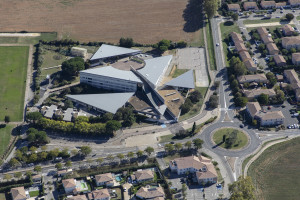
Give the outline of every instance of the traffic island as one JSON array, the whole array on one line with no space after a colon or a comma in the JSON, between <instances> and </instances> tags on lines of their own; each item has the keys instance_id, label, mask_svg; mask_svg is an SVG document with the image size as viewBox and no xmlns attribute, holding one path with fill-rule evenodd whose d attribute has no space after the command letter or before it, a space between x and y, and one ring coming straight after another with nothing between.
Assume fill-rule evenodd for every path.
<instances>
[{"instance_id":1,"label":"traffic island","mask_svg":"<svg viewBox=\"0 0 300 200\"><path fill-rule=\"evenodd\" d=\"M249 139L247 135L242 131L237 129L231 128L224 128L217 130L213 135L212 139L216 147L220 147L229 150L238 150L243 148L247 146L249 142Z\"/></svg>"}]
</instances>

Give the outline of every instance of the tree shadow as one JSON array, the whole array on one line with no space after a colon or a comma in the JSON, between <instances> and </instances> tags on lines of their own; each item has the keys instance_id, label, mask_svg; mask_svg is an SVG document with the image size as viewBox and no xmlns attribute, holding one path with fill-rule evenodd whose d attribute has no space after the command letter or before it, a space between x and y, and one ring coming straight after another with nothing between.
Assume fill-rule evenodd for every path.
<instances>
[{"instance_id":1,"label":"tree shadow","mask_svg":"<svg viewBox=\"0 0 300 200\"><path fill-rule=\"evenodd\" d=\"M183 30L186 32L195 32L202 28L204 26L203 19L204 21L203 9L203 1L201 0L189 0L189 1L184 11L183 10L183 15L182 15L185 21L185 26L184 24Z\"/></svg>"}]
</instances>

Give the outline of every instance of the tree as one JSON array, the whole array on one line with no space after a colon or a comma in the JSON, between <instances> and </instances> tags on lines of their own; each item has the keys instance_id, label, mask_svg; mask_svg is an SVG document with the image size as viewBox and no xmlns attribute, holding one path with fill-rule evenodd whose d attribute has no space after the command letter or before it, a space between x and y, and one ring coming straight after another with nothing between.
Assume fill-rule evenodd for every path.
<instances>
[{"instance_id":1,"label":"tree","mask_svg":"<svg viewBox=\"0 0 300 200\"><path fill-rule=\"evenodd\" d=\"M268 105L269 103L269 95L263 93L259 95L257 99L260 104L264 105Z\"/></svg>"},{"instance_id":2,"label":"tree","mask_svg":"<svg viewBox=\"0 0 300 200\"><path fill-rule=\"evenodd\" d=\"M134 157L134 153L132 152L128 152L127 155L128 158L130 158Z\"/></svg>"},{"instance_id":3,"label":"tree","mask_svg":"<svg viewBox=\"0 0 300 200\"><path fill-rule=\"evenodd\" d=\"M225 143L226 148L229 148L236 143L237 139L238 139L237 136L238 131L237 130L233 130L233 131L229 133L228 137L226 138Z\"/></svg>"},{"instance_id":4,"label":"tree","mask_svg":"<svg viewBox=\"0 0 300 200\"><path fill-rule=\"evenodd\" d=\"M238 19L238 14L237 13L233 13L231 16L231 18L234 20L232 21L237 21Z\"/></svg>"},{"instance_id":5,"label":"tree","mask_svg":"<svg viewBox=\"0 0 300 200\"><path fill-rule=\"evenodd\" d=\"M71 108L75 107L74 106L72 101L68 99L64 102L64 109Z\"/></svg>"},{"instance_id":6,"label":"tree","mask_svg":"<svg viewBox=\"0 0 300 200\"><path fill-rule=\"evenodd\" d=\"M48 152L44 152L46 151L42 152L39 154L39 156L42 160L46 160L48 155Z\"/></svg>"},{"instance_id":7,"label":"tree","mask_svg":"<svg viewBox=\"0 0 300 200\"><path fill-rule=\"evenodd\" d=\"M169 40L164 39L160 41L161 42L158 42L157 46L159 47L157 49L162 53L168 50L171 45L171 41Z\"/></svg>"},{"instance_id":8,"label":"tree","mask_svg":"<svg viewBox=\"0 0 300 200\"><path fill-rule=\"evenodd\" d=\"M201 149L202 148L203 140L202 140L198 138L197 138L193 140L193 143L196 148L197 149Z\"/></svg>"},{"instance_id":9,"label":"tree","mask_svg":"<svg viewBox=\"0 0 300 200\"><path fill-rule=\"evenodd\" d=\"M294 15L291 13L287 13L289 14L285 14L287 15L285 16L288 21L290 21L294 19Z\"/></svg>"},{"instance_id":10,"label":"tree","mask_svg":"<svg viewBox=\"0 0 300 200\"><path fill-rule=\"evenodd\" d=\"M182 144L180 143L176 143L174 146L177 151L181 150L182 148Z\"/></svg>"},{"instance_id":11,"label":"tree","mask_svg":"<svg viewBox=\"0 0 300 200\"><path fill-rule=\"evenodd\" d=\"M32 147L31 146L29 150L32 152L36 152L37 151L37 147L33 146Z\"/></svg>"},{"instance_id":12,"label":"tree","mask_svg":"<svg viewBox=\"0 0 300 200\"><path fill-rule=\"evenodd\" d=\"M177 48L185 48L187 45L188 44L184 41L179 41L177 44Z\"/></svg>"},{"instance_id":13,"label":"tree","mask_svg":"<svg viewBox=\"0 0 300 200\"><path fill-rule=\"evenodd\" d=\"M12 176L11 174L5 174L4 177L4 179L9 180L13 177Z\"/></svg>"},{"instance_id":14,"label":"tree","mask_svg":"<svg viewBox=\"0 0 300 200\"><path fill-rule=\"evenodd\" d=\"M80 147L80 152L85 156L86 156L92 152L91 148L88 146L84 146Z\"/></svg>"},{"instance_id":15,"label":"tree","mask_svg":"<svg viewBox=\"0 0 300 200\"><path fill-rule=\"evenodd\" d=\"M66 167L69 168L72 166L72 163L69 159L65 164Z\"/></svg>"},{"instance_id":16,"label":"tree","mask_svg":"<svg viewBox=\"0 0 300 200\"><path fill-rule=\"evenodd\" d=\"M182 195L185 200L187 194L186 193L187 189L187 185L185 183L183 184L182 185Z\"/></svg>"},{"instance_id":17,"label":"tree","mask_svg":"<svg viewBox=\"0 0 300 200\"><path fill-rule=\"evenodd\" d=\"M120 160L124 159L124 154L120 153L118 154L117 155L117 156Z\"/></svg>"},{"instance_id":18,"label":"tree","mask_svg":"<svg viewBox=\"0 0 300 200\"><path fill-rule=\"evenodd\" d=\"M78 150L76 149L72 149L71 152L72 155L75 156L78 154Z\"/></svg>"},{"instance_id":19,"label":"tree","mask_svg":"<svg viewBox=\"0 0 300 200\"><path fill-rule=\"evenodd\" d=\"M117 121L113 120L111 120L107 122L105 128L108 133L113 133L115 131L120 129L121 127L121 123Z\"/></svg>"},{"instance_id":20,"label":"tree","mask_svg":"<svg viewBox=\"0 0 300 200\"><path fill-rule=\"evenodd\" d=\"M46 151L47 150L47 146L45 145L41 147L41 150Z\"/></svg>"},{"instance_id":21,"label":"tree","mask_svg":"<svg viewBox=\"0 0 300 200\"><path fill-rule=\"evenodd\" d=\"M144 152L140 150L136 152L137 157L142 157L144 154Z\"/></svg>"},{"instance_id":22,"label":"tree","mask_svg":"<svg viewBox=\"0 0 300 200\"><path fill-rule=\"evenodd\" d=\"M62 163L57 163L55 166L56 169L58 170L62 169L63 165L62 167Z\"/></svg>"},{"instance_id":23,"label":"tree","mask_svg":"<svg viewBox=\"0 0 300 200\"><path fill-rule=\"evenodd\" d=\"M190 141L188 141L184 144L186 148L187 147L189 150L191 148L192 144L192 142Z\"/></svg>"},{"instance_id":24,"label":"tree","mask_svg":"<svg viewBox=\"0 0 300 200\"><path fill-rule=\"evenodd\" d=\"M16 165L19 163L17 159L16 158L12 158L9 162L9 165L12 167L18 166Z\"/></svg>"},{"instance_id":25,"label":"tree","mask_svg":"<svg viewBox=\"0 0 300 200\"><path fill-rule=\"evenodd\" d=\"M169 153L173 151L174 149L174 145L172 144L165 144L164 149L165 147L165 151L167 151Z\"/></svg>"},{"instance_id":26,"label":"tree","mask_svg":"<svg viewBox=\"0 0 300 200\"><path fill-rule=\"evenodd\" d=\"M106 157L106 159L110 161L112 161L114 158L111 154Z\"/></svg>"},{"instance_id":27,"label":"tree","mask_svg":"<svg viewBox=\"0 0 300 200\"><path fill-rule=\"evenodd\" d=\"M102 118L102 120L104 123L109 121L112 120L113 120L113 114L111 113L105 113Z\"/></svg>"},{"instance_id":28,"label":"tree","mask_svg":"<svg viewBox=\"0 0 300 200\"><path fill-rule=\"evenodd\" d=\"M213 17L215 14L218 8L218 0L204 0L204 9L206 13L208 18L210 19L213 18Z\"/></svg>"},{"instance_id":29,"label":"tree","mask_svg":"<svg viewBox=\"0 0 300 200\"><path fill-rule=\"evenodd\" d=\"M35 124L36 122L37 121L43 117L41 113L37 111L38 112L30 112L26 114L26 120L31 121Z\"/></svg>"},{"instance_id":30,"label":"tree","mask_svg":"<svg viewBox=\"0 0 300 200\"><path fill-rule=\"evenodd\" d=\"M29 156L28 161L29 163L33 163L37 161L38 158L36 153L33 153Z\"/></svg>"},{"instance_id":31,"label":"tree","mask_svg":"<svg viewBox=\"0 0 300 200\"><path fill-rule=\"evenodd\" d=\"M10 121L10 116L6 115L4 118L5 123L9 123Z\"/></svg>"},{"instance_id":32,"label":"tree","mask_svg":"<svg viewBox=\"0 0 300 200\"><path fill-rule=\"evenodd\" d=\"M63 75L70 77L77 76L79 72L79 71L84 70L85 66L84 65L84 60L80 57L75 57L63 62L61 67Z\"/></svg>"},{"instance_id":33,"label":"tree","mask_svg":"<svg viewBox=\"0 0 300 200\"><path fill-rule=\"evenodd\" d=\"M239 107L243 107L246 106L247 102L248 102L248 98L244 97L238 97L234 99L235 103L235 105Z\"/></svg>"},{"instance_id":34,"label":"tree","mask_svg":"<svg viewBox=\"0 0 300 200\"><path fill-rule=\"evenodd\" d=\"M274 74L275 73L269 72L266 74L267 79L268 79L271 86L272 88L277 82L277 80Z\"/></svg>"},{"instance_id":35,"label":"tree","mask_svg":"<svg viewBox=\"0 0 300 200\"><path fill-rule=\"evenodd\" d=\"M192 127L192 131L191 131L193 135L195 133L196 127L196 123L194 122Z\"/></svg>"},{"instance_id":36,"label":"tree","mask_svg":"<svg viewBox=\"0 0 300 200\"><path fill-rule=\"evenodd\" d=\"M243 176L240 176L237 181L236 180L233 184L229 184L229 191L231 195L230 200L253 200L257 199L255 197L254 191L255 193L255 189L252 183L251 177L248 176L244 178Z\"/></svg>"},{"instance_id":37,"label":"tree","mask_svg":"<svg viewBox=\"0 0 300 200\"><path fill-rule=\"evenodd\" d=\"M210 95L209 102L209 107L215 109L213 108L217 108L219 104L219 100L217 95L212 95L211 97Z\"/></svg>"},{"instance_id":38,"label":"tree","mask_svg":"<svg viewBox=\"0 0 300 200\"><path fill-rule=\"evenodd\" d=\"M17 178L21 178L22 177L22 173L20 172L16 172L15 174L14 172L14 177Z\"/></svg>"},{"instance_id":39,"label":"tree","mask_svg":"<svg viewBox=\"0 0 300 200\"><path fill-rule=\"evenodd\" d=\"M122 47L131 48L134 44L133 39L131 38L125 38L121 37L119 41L120 46Z\"/></svg>"},{"instance_id":40,"label":"tree","mask_svg":"<svg viewBox=\"0 0 300 200\"><path fill-rule=\"evenodd\" d=\"M201 93L197 90L193 91L195 92L190 93L189 98L190 99L192 103L196 103L200 101L202 98L203 97Z\"/></svg>"},{"instance_id":41,"label":"tree","mask_svg":"<svg viewBox=\"0 0 300 200\"><path fill-rule=\"evenodd\" d=\"M100 157L98 159L97 157L97 161L98 165L101 165L103 163L104 159Z\"/></svg>"},{"instance_id":42,"label":"tree","mask_svg":"<svg viewBox=\"0 0 300 200\"><path fill-rule=\"evenodd\" d=\"M42 167L38 165L34 167L34 171L37 172L41 172L42 171Z\"/></svg>"},{"instance_id":43,"label":"tree","mask_svg":"<svg viewBox=\"0 0 300 200\"><path fill-rule=\"evenodd\" d=\"M152 147L148 147L144 150L148 155L148 156L152 155L150 154L154 152L154 148Z\"/></svg>"}]
</instances>

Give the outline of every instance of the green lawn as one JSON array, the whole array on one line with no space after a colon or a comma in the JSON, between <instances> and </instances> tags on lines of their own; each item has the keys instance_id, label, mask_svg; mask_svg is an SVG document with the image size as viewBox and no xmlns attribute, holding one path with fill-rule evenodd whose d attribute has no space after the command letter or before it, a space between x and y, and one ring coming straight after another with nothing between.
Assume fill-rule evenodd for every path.
<instances>
[{"instance_id":1,"label":"green lawn","mask_svg":"<svg viewBox=\"0 0 300 200\"><path fill-rule=\"evenodd\" d=\"M37 191L30 191L29 193L30 197L35 197L39 196L40 193L38 189Z\"/></svg>"},{"instance_id":2,"label":"green lawn","mask_svg":"<svg viewBox=\"0 0 300 200\"><path fill-rule=\"evenodd\" d=\"M300 181L300 172L299 168L300 164L300 159L299 155L300 149L300 137L294 139L274 145L265 150L250 166L248 171L248 175L250 175L254 184L256 190L257 199L273 200L292 199L299 199L300 193L299 187Z\"/></svg>"},{"instance_id":3,"label":"green lawn","mask_svg":"<svg viewBox=\"0 0 300 200\"><path fill-rule=\"evenodd\" d=\"M203 102L204 99L207 92L208 87L198 87L194 89L198 90L201 93L203 97L198 103L194 104L194 105L188 113L184 113L186 114L180 116L179 119L181 121L188 119L198 114L202 106Z\"/></svg>"},{"instance_id":4,"label":"green lawn","mask_svg":"<svg viewBox=\"0 0 300 200\"><path fill-rule=\"evenodd\" d=\"M6 200L5 195L4 193L0 193L0 200Z\"/></svg>"},{"instance_id":5,"label":"green lawn","mask_svg":"<svg viewBox=\"0 0 300 200\"><path fill-rule=\"evenodd\" d=\"M279 18L273 18L271 19L265 19L251 20L244 20L243 23L246 24L255 24L266 23L279 22L282 20Z\"/></svg>"},{"instance_id":6,"label":"green lawn","mask_svg":"<svg viewBox=\"0 0 300 200\"><path fill-rule=\"evenodd\" d=\"M67 60L67 57L63 55L56 52L47 50L42 56L43 56L43 62L41 68L47 68L60 65L66 60Z\"/></svg>"},{"instance_id":7,"label":"green lawn","mask_svg":"<svg viewBox=\"0 0 300 200\"><path fill-rule=\"evenodd\" d=\"M225 57L226 64L228 67L229 63L227 56L228 52L226 41L225 43L224 40L231 32L234 32L241 33L239 28L236 24L231 22L232 21L226 21L228 22L221 23L220 26L221 33L222 39L223 49Z\"/></svg>"},{"instance_id":8,"label":"green lawn","mask_svg":"<svg viewBox=\"0 0 300 200\"><path fill-rule=\"evenodd\" d=\"M12 46L10 47L0 47L0 64L1 62L0 69L1 73L0 78L0 86L1 84L0 93L1 93L0 98L0 121L4 121L4 116L9 115L11 121L22 121L23 116L25 91L26 81L27 67L28 61L29 47L25 46Z\"/></svg>"},{"instance_id":9,"label":"green lawn","mask_svg":"<svg viewBox=\"0 0 300 200\"><path fill-rule=\"evenodd\" d=\"M12 130L15 126L16 125L9 124L2 128L0 125L0 133L1 137L0 142L0 155L1 157L7 148L9 144L11 138L11 134Z\"/></svg>"},{"instance_id":10,"label":"green lawn","mask_svg":"<svg viewBox=\"0 0 300 200\"><path fill-rule=\"evenodd\" d=\"M172 75L172 78L175 78L179 76L188 71L190 70L188 69L178 69L177 66Z\"/></svg>"},{"instance_id":11,"label":"green lawn","mask_svg":"<svg viewBox=\"0 0 300 200\"><path fill-rule=\"evenodd\" d=\"M53 32L49 33L41 33L41 36L37 37L0 37L0 44L13 44L17 43L22 44L37 44L39 41L40 40L50 41L58 39L57 38L57 33Z\"/></svg>"},{"instance_id":12,"label":"green lawn","mask_svg":"<svg viewBox=\"0 0 300 200\"><path fill-rule=\"evenodd\" d=\"M205 43L204 45L203 29L201 27L201 29L195 32L194 33L194 39L188 43L189 46L194 47L204 47Z\"/></svg>"},{"instance_id":13,"label":"green lawn","mask_svg":"<svg viewBox=\"0 0 300 200\"><path fill-rule=\"evenodd\" d=\"M209 55L210 67L211 70L216 70L216 65L215 56L213 40L211 30L209 23L206 23L206 32L207 46Z\"/></svg>"},{"instance_id":14,"label":"green lawn","mask_svg":"<svg viewBox=\"0 0 300 200\"><path fill-rule=\"evenodd\" d=\"M216 131L213 136L213 140L215 144L220 144L219 146L223 148L226 148L225 143L222 143L223 138L223 134L224 135L228 136L225 138L228 138L229 134L236 129L230 128L223 128ZM246 146L248 142L248 138L242 131L238 131L237 135L237 139L235 143L230 147L227 147L227 149L238 149L242 148Z\"/></svg>"},{"instance_id":15,"label":"green lawn","mask_svg":"<svg viewBox=\"0 0 300 200\"><path fill-rule=\"evenodd\" d=\"M300 16L297 16L296 19L299 20L300 20Z\"/></svg>"}]
</instances>

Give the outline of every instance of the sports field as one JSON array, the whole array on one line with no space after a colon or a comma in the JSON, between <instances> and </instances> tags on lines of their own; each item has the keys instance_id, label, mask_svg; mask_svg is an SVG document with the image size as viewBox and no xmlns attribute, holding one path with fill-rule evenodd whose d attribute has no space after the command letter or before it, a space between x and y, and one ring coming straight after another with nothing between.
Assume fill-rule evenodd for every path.
<instances>
[{"instance_id":1,"label":"sports field","mask_svg":"<svg viewBox=\"0 0 300 200\"><path fill-rule=\"evenodd\" d=\"M27 0L7 0L1 2L0 10L1 22L1 32L13 32L17 31L40 32L58 32L59 38L70 38L86 42L91 41L101 41L117 43L121 37L132 37L136 42L143 43L155 43L162 39L168 39L174 41L184 40L192 44L204 43L200 41L202 36L200 29L202 24L201 20L202 14L197 0L104 0Z\"/></svg>"},{"instance_id":2,"label":"sports field","mask_svg":"<svg viewBox=\"0 0 300 200\"><path fill-rule=\"evenodd\" d=\"M300 159L299 155L300 149L300 138L298 138L274 145L264 151L250 166L248 170L248 175L250 175L254 184L256 192L257 199L271 200L294 199L299 199L300 195L299 184L300 186L300 172L299 168L300 164Z\"/></svg>"},{"instance_id":3,"label":"sports field","mask_svg":"<svg viewBox=\"0 0 300 200\"><path fill-rule=\"evenodd\" d=\"M10 116L10 121L22 121L24 106L24 100L26 81L27 68L28 62L29 47L25 46L11 46L7 47L2 46L0 49L0 86L1 84L0 91L0 121L4 121L4 117L7 115Z\"/></svg>"}]
</instances>

